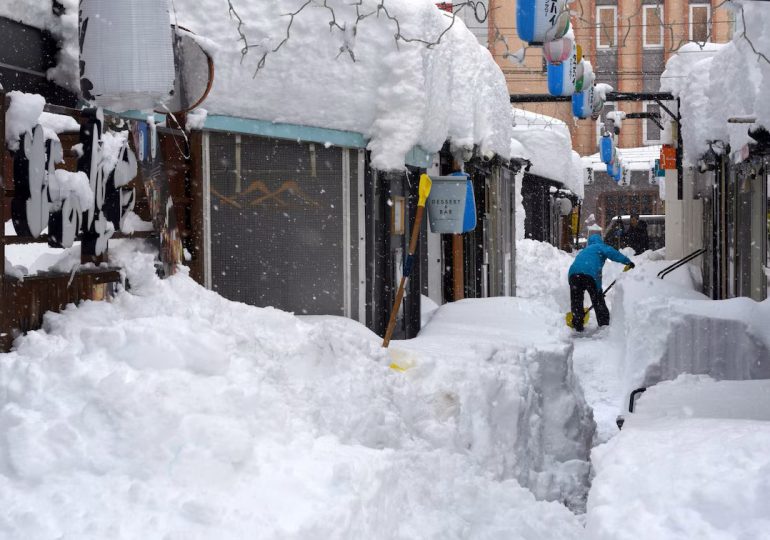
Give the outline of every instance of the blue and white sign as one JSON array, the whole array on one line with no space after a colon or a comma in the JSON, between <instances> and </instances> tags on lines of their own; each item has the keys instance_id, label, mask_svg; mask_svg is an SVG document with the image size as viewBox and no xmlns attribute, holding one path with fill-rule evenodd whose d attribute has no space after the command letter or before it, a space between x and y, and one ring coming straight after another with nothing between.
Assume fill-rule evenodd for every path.
<instances>
[{"instance_id":1,"label":"blue and white sign","mask_svg":"<svg viewBox=\"0 0 770 540\"><path fill-rule=\"evenodd\" d=\"M520 39L530 44L539 44L561 38L569 28L569 13L566 0L517 0L516 19L517 31Z\"/></svg>"}]
</instances>

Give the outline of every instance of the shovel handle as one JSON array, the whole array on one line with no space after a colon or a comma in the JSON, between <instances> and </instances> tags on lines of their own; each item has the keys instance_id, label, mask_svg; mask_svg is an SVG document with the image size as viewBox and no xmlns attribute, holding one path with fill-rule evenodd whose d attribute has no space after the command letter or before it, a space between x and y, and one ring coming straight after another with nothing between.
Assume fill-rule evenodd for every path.
<instances>
[{"instance_id":1,"label":"shovel handle","mask_svg":"<svg viewBox=\"0 0 770 540\"><path fill-rule=\"evenodd\" d=\"M391 312L382 347L387 348L391 339L395 326L398 312L403 299L406 284L412 271L414 254L416 250L422 220L425 208L424 206L418 206L412 231L407 258L404 265L404 270L400 282L393 308Z\"/></svg>"}]
</instances>

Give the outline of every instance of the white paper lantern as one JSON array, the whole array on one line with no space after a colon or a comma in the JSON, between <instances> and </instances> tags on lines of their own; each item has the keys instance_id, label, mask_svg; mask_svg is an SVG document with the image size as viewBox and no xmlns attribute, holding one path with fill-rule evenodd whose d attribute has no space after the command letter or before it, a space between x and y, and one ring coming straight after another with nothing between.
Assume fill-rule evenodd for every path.
<instances>
[{"instance_id":1,"label":"white paper lantern","mask_svg":"<svg viewBox=\"0 0 770 540\"><path fill-rule=\"evenodd\" d=\"M551 95L556 96L570 96L575 92L576 74L576 67L579 60L576 46L573 41L571 54L568 59L558 64L547 64L547 74L548 90Z\"/></svg>"},{"instance_id":2,"label":"white paper lantern","mask_svg":"<svg viewBox=\"0 0 770 540\"><path fill-rule=\"evenodd\" d=\"M81 90L84 98L101 106L117 112L131 109L148 110L169 97L173 89L175 74L169 11L167 0L80 0L80 21L81 43L80 57L81 73Z\"/></svg>"},{"instance_id":3,"label":"white paper lantern","mask_svg":"<svg viewBox=\"0 0 770 540\"><path fill-rule=\"evenodd\" d=\"M516 9L517 31L521 40L531 44L539 44L561 38L569 28L569 12L566 0L518 0Z\"/></svg>"},{"instance_id":4,"label":"white paper lantern","mask_svg":"<svg viewBox=\"0 0 770 540\"><path fill-rule=\"evenodd\" d=\"M566 35L559 39L543 43L543 54L547 62L553 64L559 64L568 59L572 52L574 44L574 33L570 30Z\"/></svg>"}]
</instances>

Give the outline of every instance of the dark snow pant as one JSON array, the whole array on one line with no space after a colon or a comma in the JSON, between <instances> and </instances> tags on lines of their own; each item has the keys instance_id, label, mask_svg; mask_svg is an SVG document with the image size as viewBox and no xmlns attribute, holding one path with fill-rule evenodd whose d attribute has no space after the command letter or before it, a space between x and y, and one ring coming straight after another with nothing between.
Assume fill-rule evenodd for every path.
<instances>
[{"instance_id":1,"label":"dark snow pant","mask_svg":"<svg viewBox=\"0 0 770 540\"><path fill-rule=\"evenodd\" d=\"M595 311L599 326L604 326L609 324L610 320L610 314L605 302L603 294L598 288L594 280L591 276L584 274L576 274L569 277L571 304L571 310L573 318L573 328L578 331L583 331L584 307L584 292L588 292Z\"/></svg>"}]
</instances>

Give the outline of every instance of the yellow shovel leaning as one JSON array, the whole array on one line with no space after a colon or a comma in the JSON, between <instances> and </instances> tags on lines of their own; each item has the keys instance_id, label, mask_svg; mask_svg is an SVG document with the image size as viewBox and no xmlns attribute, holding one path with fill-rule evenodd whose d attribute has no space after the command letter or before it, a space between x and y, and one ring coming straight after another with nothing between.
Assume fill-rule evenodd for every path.
<instances>
[{"instance_id":1,"label":"yellow shovel leaning","mask_svg":"<svg viewBox=\"0 0 770 540\"><path fill-rule=\"evenodd\" d=\"M415 219L412 229L408 252L399 286L383 342L382 347L388 348L395 326L398 312L403 299L406 284L410 276L414 261L414 254L416 250L418 240L426 202L431 190L432 184L430 177L425 173L420 176L418 192L419 196L418 201L418 207L416 212ZM402 371L411 367L407 358L397 358L404 355L400 354L391 354L394 360L390 367L397 370Z\"/></svg>"}]
</instances>

